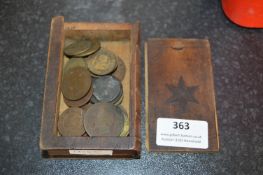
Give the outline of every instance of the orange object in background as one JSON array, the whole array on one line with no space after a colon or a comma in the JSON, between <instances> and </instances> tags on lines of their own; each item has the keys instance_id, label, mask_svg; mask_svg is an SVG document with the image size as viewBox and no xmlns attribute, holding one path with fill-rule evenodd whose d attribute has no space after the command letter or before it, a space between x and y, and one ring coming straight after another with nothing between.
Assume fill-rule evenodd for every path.
<instances>
[{"instance_id":1,"label":"orange object in background","mask_svg":"<svg viewBox=\"0 0 263 175\"><path fill-rule=\"evenodd\" d=\"M239 25L244 27L255 28L263 28L263 0L222 0L222 6L225 13L228 18L235 23Z\"/></svg>"}]
</instances>

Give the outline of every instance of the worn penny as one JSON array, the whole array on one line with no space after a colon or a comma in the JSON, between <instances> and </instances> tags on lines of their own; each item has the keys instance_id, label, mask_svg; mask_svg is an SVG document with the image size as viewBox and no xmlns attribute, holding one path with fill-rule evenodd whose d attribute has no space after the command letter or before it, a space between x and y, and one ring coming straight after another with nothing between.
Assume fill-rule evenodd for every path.
<instances>
[{"instance_id":1,"label":"worn penny","mask_svg":"<svg viewBox=\"0 0 263 175\"><path fill-rule=\"evenodd\" d=\"M70 69L77 67L87 68L86 63L83 58L73 58L69 59L64 68L64 72L66 72Z\"/></svg>"},{"instance_id":2,"label":"worn penny","mask_svg":"<svg viewBox=\"0 0 263 175\"><path fill-rule=\"evenodd\" d=\"M111 102L115 100L120 94L122 90L122 86L119 80L118 80L112 76L108 75L109 76L102 76L94 79L93 83L93 87L94 91L93 93L94 97L99 101L97 102Z\"/></svg>"},{"instance_id":3,"label":"worn penny","mask_svg":"<svg viewBox=\"0 0 263 175\"><path fill-rule=\"evenodd\" d=\"M89 40L76 40L76 41L70 44L66 47L64 49L64 53L69 56L72 56L80 54L86 51L91 48L91 41Z\"/></svg>"},{"instance_id":4,"label":"worn penny","mask_svg":"<svg viewBox=\"0 0 263 175\"><path fill-rule=\"evenodd\" d=\"M117 97L112 101L109 101L109 102L114 104L117 105L121 104L121 103L123 99L123 92L121 88L121 91ZM99 99L98 101L94 95L92 95L91 100L92 103L96 103L100 102Z\"/></svg>"},{"instance_id":5,"label":"worn penny","mask_svg":"<svg viewBox=\"0 0 263 175\"><path fill-rule=\"evenodd\" d=\"M85 132L85 130L83 122L83 110L80 108L68 108L59 116L58 121L58 129L59 133L63 136L82 136Z\"/></svg>"},{"instance_id":6,"label":"worn penny","mask_svg":"<svg viewBox=\"0 0 263 175\"><path fill-rule=\"evenodd\" d=\"M89 71L81 67L77 67L70 69L64 73L61 89L64 96L66 98L70 100L77 100L85 96L88 92L91 86L91 77Z\"/></svg>"},{"instance_id":7,"label":"worn penny","mask_svg":"<svg viewBox=\"0 0 263 175\"><path fill-rule=\"evenodd\" d=\"M88 102L89 102L91 97L93 93L93 88L91 87L89 91L85 96L78 100L70 100L64 97L64 102L65 102L67 106L74 107L80 107L84 105Z\"/></svg>"},{"instance_id":8,"label":"worn penny","mask_svg":"<svg viewBox=\"0 0 263 175\"><path fill-rule=\"evenodd\" d=\"M124 118L118 110L116 106L110 103L97 103L93 105L84 113L84 125L85 129L89 136L120 136L121 133L123 129L124 122Z\"/></svg>"},{"instance_id":9,"label":"worn penny","mask_svg":"<svg viewBox=\"0 0 263 175\"><path fill-rule=\"evenodd\" d=\"M89 61L87 61L87 64L88 68L93 74L98 75L104 75L108 74L112 72L116 69L117 65L116 56L111 52L107 50L101 48L99 51L90 56L91 57Z\"/></svg>"},{"instance_id":10,"label":"worn penny","mask_svg":"<svg viewBox=\"0 0 263 175\"><path fill-rule=\"evenodd\" d=\"M74 43L75 41L75 40L70 38L66 38L64 42L64 48L65 48Z\"/></svg>"},{"instance_id":11,"label":"worn penny","mask_svg":"<svg viewBox=\"0 0 263 175\"><path fill-rule=\"evenodd\" d=\"M113 74L112 75L116 78L121 81L124 79L126 71L126 67L124 62L121 58L117 57L117 68Z\"/></svg>"},{"instance_id":12,"label":"worn penny","mask_svg":"<svg viewBox=\"0 0 263 175\"><path fill-rule=\"evenodd\" d=\"M89 49L84 52L81 53L76 55L78 57L86 57L94 53L100 49L100 42L97 40L94 39L90 41L91 43L91 45Z\"/></svg>"}]
</instances>

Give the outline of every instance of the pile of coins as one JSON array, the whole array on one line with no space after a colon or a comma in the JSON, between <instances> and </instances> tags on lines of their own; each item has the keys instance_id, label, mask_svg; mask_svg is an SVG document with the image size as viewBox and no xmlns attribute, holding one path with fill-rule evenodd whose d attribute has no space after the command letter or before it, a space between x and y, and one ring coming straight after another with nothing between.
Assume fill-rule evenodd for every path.
<instances>
[{"instance_id":1,"label":"pile of coins","mask_svg":"<svg viewBox=\"0 0 263 175\"><path fill-rule=\"evenodd\" d=\"M58 130L61 136L127 136L129 133L129 118L125 109L120 105L123 98L123 89L121 81L124 79L126 69L124 61L112 52L102 47L99 41L94 39L93 40L85 38L87 39L77 40L65 39L63 74L61 88L64 102L68 107L58 118Z\"/></svg>"}]
</instances>

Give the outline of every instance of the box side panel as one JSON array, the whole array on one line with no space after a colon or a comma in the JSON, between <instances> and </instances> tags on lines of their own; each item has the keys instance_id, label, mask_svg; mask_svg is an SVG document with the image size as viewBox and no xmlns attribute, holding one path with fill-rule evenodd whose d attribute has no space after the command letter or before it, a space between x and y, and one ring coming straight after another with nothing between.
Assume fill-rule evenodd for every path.
<instances>
[{"instance_id":1,"label":"box side panel","mask_svg":"<svg viewBox=\"0 0 263 175\"><path fill-rule=\"evenodd\" d=\"M141 134L140 130L141 116L141 108L140 79L141 74L140 70L141 66L140 53L140 25L139 23L135 23L132 28L131 35L131 51L132 55L131 66L131 71L130 90L131 88L130 95L130 113L133 118L131 121L131 126L132 126L130 130L131 134L131 136L133 136L136 138L135 143L135 148L139 153L141 149Z\"/></svg>"},{"instance_id":2,"label":"box side panel","mask_svg":"<svg viewBox=\"0 0 263 175\"><path fill-rule=\"evenodd\" d=\"M55 131L54 129L55 117L57 114L57 106L59 86L58 86L61 75L61 71L60 70L62 66L63 50L64 27L64 18L60 16L53 18L51 24L48 55L46 70L45 81L45 86L43 102L43 106L41 126L40 143L40 149L44 149L51 146L53 142L53 136Z\"/></svg>"}]
</instances>

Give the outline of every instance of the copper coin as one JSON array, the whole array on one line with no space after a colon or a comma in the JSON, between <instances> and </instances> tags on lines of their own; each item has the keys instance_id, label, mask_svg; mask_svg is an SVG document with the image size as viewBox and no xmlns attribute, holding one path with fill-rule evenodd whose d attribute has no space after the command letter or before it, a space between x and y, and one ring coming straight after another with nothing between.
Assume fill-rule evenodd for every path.
<instances>
[{"instance_id":1,"label":"copper coin","mask_svg":"<svg viewBox=\"0 0 263 175\"><path fill-rule=\"evenodd\" d=\"M89 40L79 40L77 41L76 41L64 48L64 53L69 56L72 56L80 54L86 51L91 48L91 41Z\"/></svg>"},{"instance_id":2,"label":"copper coin","mask_svg":"<svg viewBox=\"0 0 263 175\"><path fill-rule=\"evenodd\" d=\"M124 107L120 105L116 107L118 108L118 109L121 114L123 115L124 119L124 125L121 133L120 136L127 136L129 133L129 119L128 114L124 108Z\"/></svg>"},{"instance_id":3,"label":"copper coin","mask_svg":"<svg viewBox=\"0 0 263 175\"><path fill-rule=\"evenodd\" d=\"M83 110L80 108L68 108L59 116L58 121L58 129L59 133L63 136L82 136L85 132L85 130L83 122Z\"/></svg>"},{"instance_id":4,"label":"copper coin","mask_svg":"<svg viewBox=\"0 0 263 175\"><path fill-rule=\"evenodd\" d=\"M114 71L117 67L117 63L115 54L107 50L101 48L99 51L90 56L91 57L89 61L87 61L87 64L88 68L93 74L98 75L105 75L110 73Z\"/></svg>"},{"instance_id":5,"label":"copper coin","mask_svg":"<svg viewBox=\"0 0 263 175\"><path fill-rule=\"evenodd\" d=\"M89 71L83 68L79 67L75 67L75 68L70 69L64 73L63 79L62 81L62 85L61 89L64 96L66 98L70 100L77 100L85 96L88 92L91 86L91 77Z\"/></svg>"},{"instance_id":6,"label":"copper coin","mask_svg":"<svg viewBox=\"0 0 263 175\"><path fill-rule=\"evenodd\" d=\"M100 49L100 42L97 40L91 40L91 45L89 49L82 53L75 55L78 57L85 57L90 55L96 52L96 51Z\"/></svg>"},{"instance_id":7,"label":"copper coin","mask_svg":"<svg viewBox=\"0 0 263 175\"><path fill-rule=\"evenodd\" d=\"M75 42L75 40L70 38L66 38L64 42L64 48L68 47L70 45Z\"/></svg>"},{"instance_id":8,"label":"copper coin","mask_svg":"<svg viewBox=\"0 0 263 175\"><path fill-rule=\"evenodd\" d=\"M66 64L64 68L64 72L68 71L68 70L76 67L80 67L87 68L86 63L83 58L71 58Z\"/></svg>"},{"instance_id":9,"label":"copper coin","mask_svg":"<svg viewBox=\"0 0 263 175\"><path fill-rule=\"evenodd\" d=\"M117 57L117 65L118 65L116 70L112 75L116 78L121 81L124 79L126 71L126 67L124 62L121 58Z\"/></svg>"},{"instance_id":10,"label":"copper coin","mask_svg":"<svg viewBox=\"0 0 263 175\"><path fill-rule=\"evenodd\" d=\"M116 106L110 103L97 103L93 105L84 113L84 125L85 129L89 136L118 136L122 133L124 123L124 119L123 115L121 115Z\"/></svg>"},{"instance_id":11,"label":"copper coin","mask_svg":"<svg viewBox=\"0 0 263 175\"><path fill-rule=\"evenodd\" d=\"M106 76L102 76L94 79L93 84L94 93L93 94L96 99L100 102L111 102L115 100L119 95L122 90L122 86L119 80L118 80L112 76L108 76L110 75Z\"/></svg>"},{"instance_id":12,"label":"copper coin","mask_svg":"<svg viewBox=\"0 0 263 175\"><path fill-rule=\"evenodd\" d=\"M80 107L86 104L90 99L93 93L93 88L91 87L89 91L85 96L78 100L70 100L64 97L64 102L65 102L67 106L74 107Z\"/></svg>"},{"instance_id":13,"label":"copper coin","mask_svg":"<svg viewBox=\"0 0 263 175\"><path fill-rule=\"evenodd\" d=\"M114 104L117 105L118 105L122 102L123 98L123 91L121 87L121 90L119 94L116 98L111 101L107 101ZM97 100L97 98L93 95L92 94L91 101L93 103L97 103L101 101Z\"/></svg>"}]
</instances>

